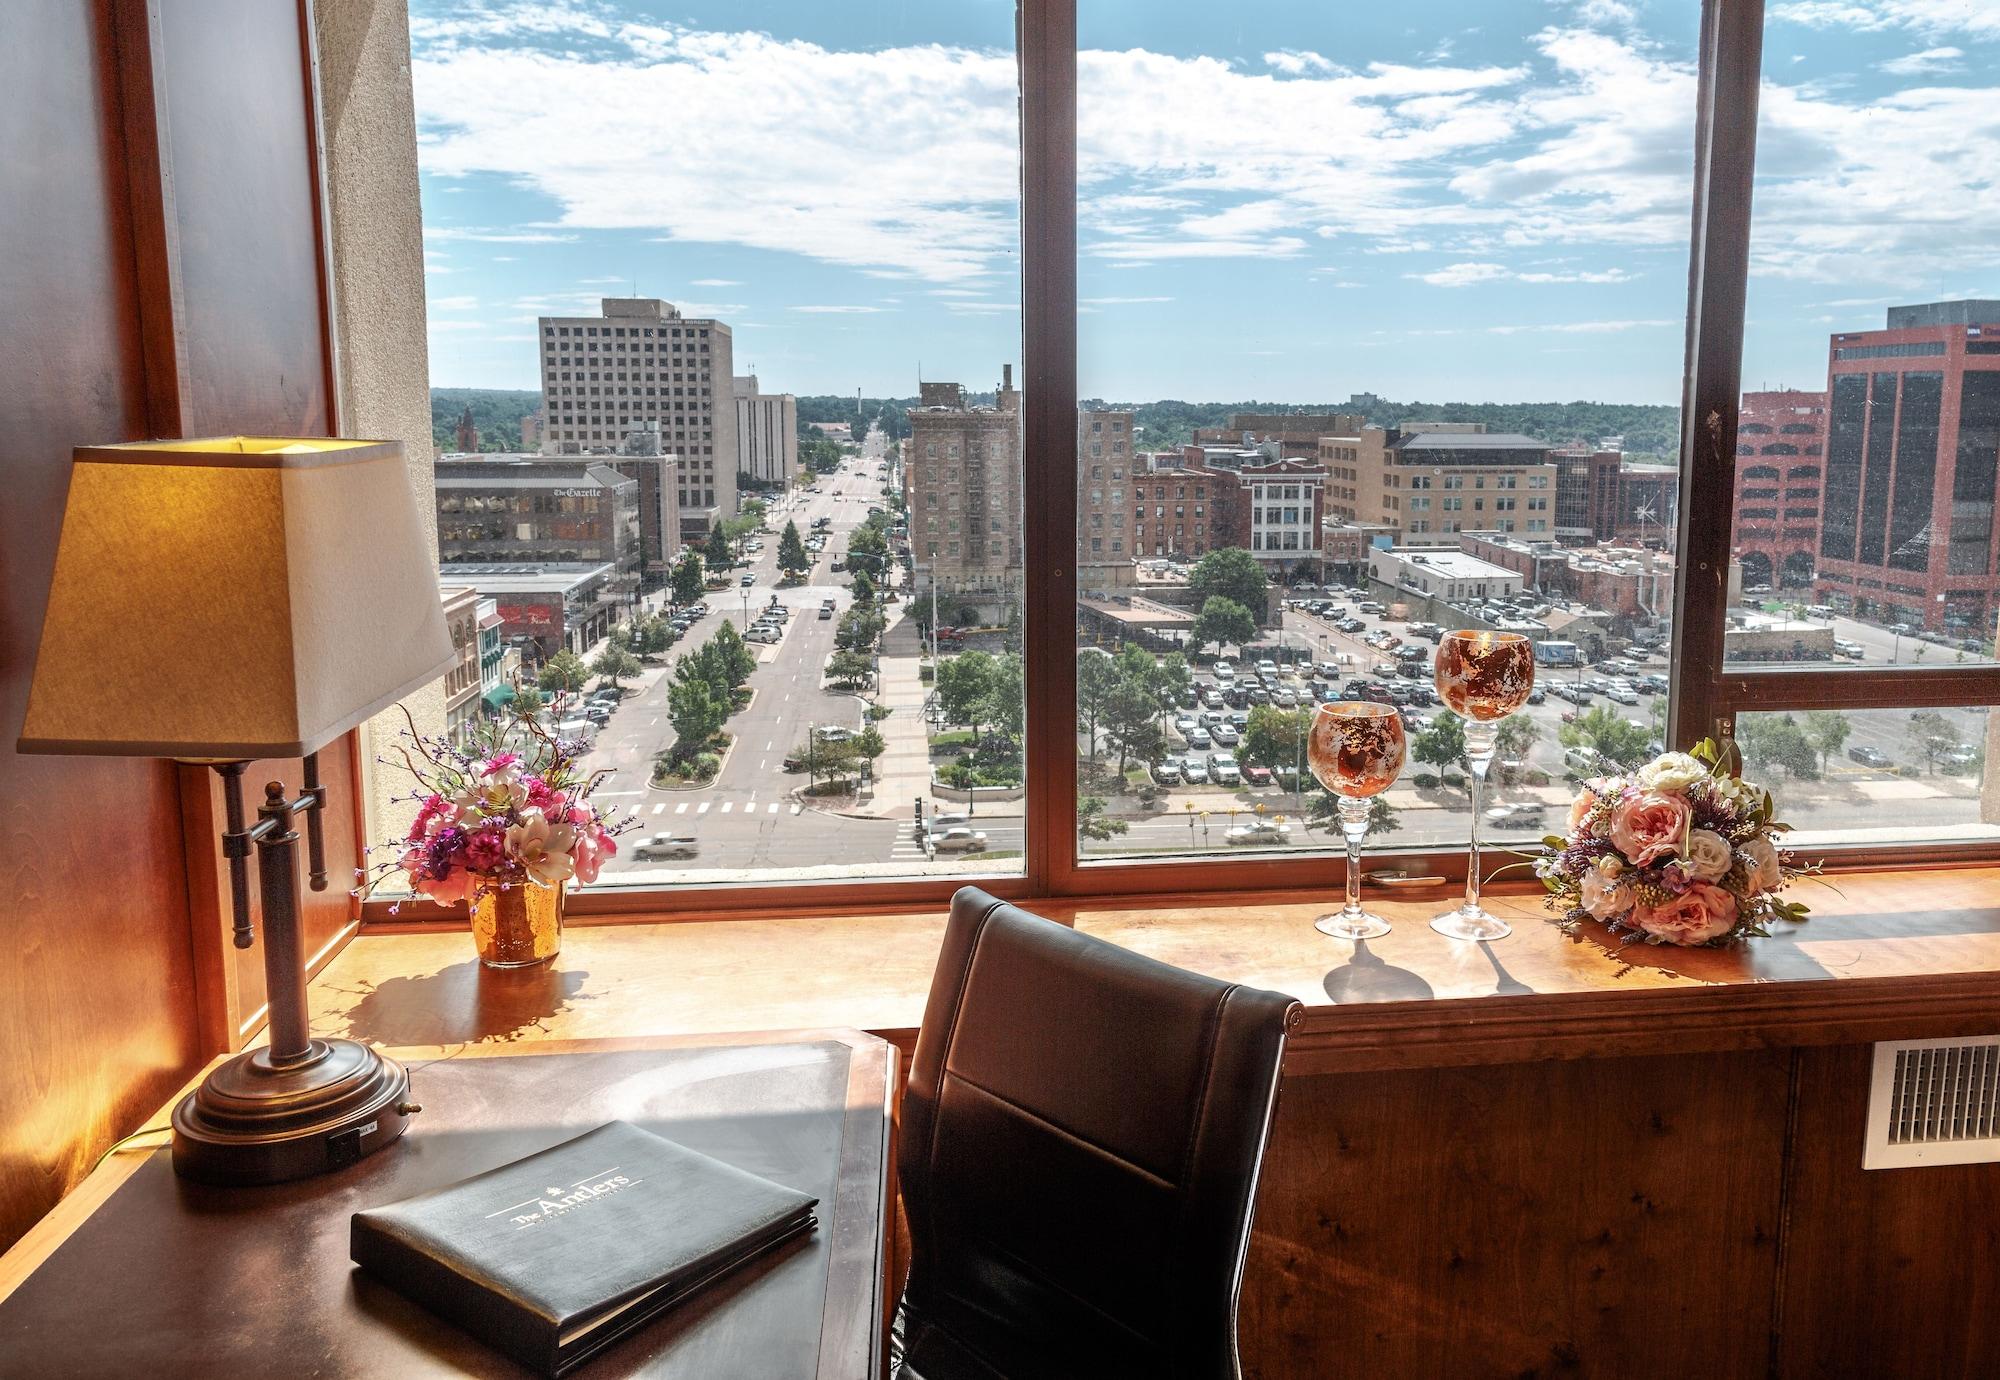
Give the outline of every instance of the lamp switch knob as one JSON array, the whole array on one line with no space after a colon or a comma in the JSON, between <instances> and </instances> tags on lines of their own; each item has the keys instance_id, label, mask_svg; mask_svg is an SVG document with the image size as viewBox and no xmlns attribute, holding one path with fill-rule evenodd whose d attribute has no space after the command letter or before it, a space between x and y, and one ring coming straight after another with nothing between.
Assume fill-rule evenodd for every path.
<instances>
[{"instance_id":1,"label":"lamp switch knob","mask_svg":"<svg viewBox=\"0 0 2000 1380\"><path fill-rule=\"evenodd\" d=\"M417 1114L422 1110L421 1104L407 1101L396 1104L396 1111L400 1114L406 1116Z\"/></svg>"}]
</instances>

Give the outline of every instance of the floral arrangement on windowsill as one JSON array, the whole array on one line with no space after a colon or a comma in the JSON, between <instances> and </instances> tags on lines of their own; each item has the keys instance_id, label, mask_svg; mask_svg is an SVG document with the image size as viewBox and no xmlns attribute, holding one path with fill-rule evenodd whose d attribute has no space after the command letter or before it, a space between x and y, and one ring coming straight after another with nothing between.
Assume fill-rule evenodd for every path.
<instances>
[{"instance_id":1,"label":"floral arrangement on windowsill","mask_svg":"<svg viewBox=\"0 0 2000 1380\"><path fill-rule=\"evenodd\" d=\"M632 825L631 816L616 818L589 798L608 772L585 773L578 765L587 745L554 735L537 719L505 716L478 727L461 740L418 733L412 721L399 734L393 755L378 757L378 763L406 768L418 785L405 799L418 808L405 838L387 841L395 859L378 865L364 892L399 874L413 892L440 905L469 902L482 958L497 967L550 958L560 944L561 890L569 881L594 882L604 862L617 854L616 836Z\"/></svg>"},{"instance_id":2,"label":"floral arrangement on windowsill","mask_svg":"<svg viewBox=\"0 0 2000 1380\"><path fill-rule=\"evenodd\" d=\"M1717 946L1768 933L1770 920L1802 921L1809 908L1779 895L1792 881L1817 869L1802 866L1778 842L1791 827L1775 819L1771 795L1733 775L1714 743L1705 740L1690 753L1668 752L1629 773L1590 779L1570 808L1566 834L1548 836L1533 866L1547 889L1556 924L1573 934L1586 918L1654 945Z\"/></svg>"}]
</instances>

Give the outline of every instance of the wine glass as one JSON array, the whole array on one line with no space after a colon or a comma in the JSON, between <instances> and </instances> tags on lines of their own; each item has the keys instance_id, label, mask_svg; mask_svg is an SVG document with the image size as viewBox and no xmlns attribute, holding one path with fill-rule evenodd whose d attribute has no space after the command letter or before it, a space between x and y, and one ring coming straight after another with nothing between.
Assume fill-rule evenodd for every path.
<instances>
[{"instance_id":1,"label":"wine glass","mask_svg":"<svg viewBox=\"0 0 2000 1380\"><path fill-rule=\"evenodd\" d=\"M1512 927L1480 906L1480 857L1478 835L1481 816L1481 789L1494 754L1499 722L1525 705L1533 688L1535 669L1532 643L1521 634L1470 630L1448 632L1440 642L1435 663L1435 685L1446 706L1465 720L1466 755L1469 769L1472 814L1466 895L1463 905L1432 920L1432 928L1449 937L1470 940L1496 940L1510 934Z\"/></svg>"},{"instance_id":2,"label":"wine glass","mask_svg":"<svg viewBox=\"0 0 2000 1380\"><path fill-rule=\"evenodd\" d=\"M1343 911L1318 918L1314 927L1328 935L1358 940L1386 936L1391 927L1387 921L1360 906L1361 844L1367 832L1371 799L1388 788L1398 777L1405 761L1406 745L1402 720L1392 706L1368 702L1336 702L1321 705L1308 732L1307 753L1310 770L1319 783L1338 798L1338 817L1347 845L1346 902Z\"/></svg>"}]
</instances>

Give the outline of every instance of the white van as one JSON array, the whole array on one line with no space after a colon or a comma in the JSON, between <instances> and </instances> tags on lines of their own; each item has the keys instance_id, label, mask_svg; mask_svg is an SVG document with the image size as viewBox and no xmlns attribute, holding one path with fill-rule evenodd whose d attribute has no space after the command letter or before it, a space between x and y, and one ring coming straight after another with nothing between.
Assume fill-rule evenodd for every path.
<instances>
[{"instance_id":1,"label":"white van","mask_svg":"<svg viewBox=\"0 0 2000 1380\"><path fill-rule=\"evenodd\" d=\"M557 724L555 731L558 737L583 742L586 746L594 744L597 734L597 725L585 718L578 717L564 720Z\"/></svg>"}]
</instances>

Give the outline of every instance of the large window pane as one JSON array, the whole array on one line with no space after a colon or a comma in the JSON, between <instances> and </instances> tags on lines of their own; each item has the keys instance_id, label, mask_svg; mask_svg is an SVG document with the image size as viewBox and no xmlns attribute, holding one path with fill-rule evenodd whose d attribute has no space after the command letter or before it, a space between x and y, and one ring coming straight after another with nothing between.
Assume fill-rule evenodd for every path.
<instances>
[{"instance_id":1,"label":"large window pane","mask_svg":"<svg viewBox=\"0 0 2000 1380\"><path fill-rule=\"evenodd\" d=\"M1739 715L1736 731L1747 777L1772 792L1780 818L1794 827L1791 845L1804 848L1833 844L1945 842L2000 839L2000 792L1989 788L1993 717L1984 707L1971 709L1819 711Z\"/></svg>"},{"instance_id":2,"label":"large window pane","mask_svg":"<svg viewBox=\"0 0 2000 1380\"><path fill-rule=\"evenodd\" d=\"M608 773L596 797L636 820L598 886L1021 871L1019 605L1022 553L1017 74L1012 7L970 3L804 6L772 0L522 5L416 0L411 18L429 275L441 571L475 654L451 691L454 732L495 713L515 684L568 692L560 731L594 742L587 764Z\"/></svg>"},{"instance_id":3,"label":"large window pane","mask_svg":"<svg viewBox=\"0 0 2000 1380\"><path fill-rule=\"evenodd\" d=\"M1989 662L1997 613L1993 512L2000 424L2000 281L1995 277L1988 209L2000 178L2000 128L1993 122L2000 39L1985 6L1770 5L1764 59L1736 483L1728 662L1868 666Z\"/></svg>"},{"instance_id":4,"label":"large window pane","mask_svg":"<svg viewBox=\"0 0 2000 1380\"><path fill-rule=\"evenodd\" d=\"M1488 799L1500 836L1542 833L1583 753L1644 751L1663 734L1674 527L1695 97L1694 6L1421 3L1389 10L1265 0L1223 6L1082 1L1080 20L1080 410L1077 422L1081 847L1085 857L1225 855L1332 845L1323 793L1301 779L1300 724L1325 698L1377 696L1404 706L1413 756L1371 846L1462 846L1469 812L1455 723L1429 690L1438 629L1517 627L1536 638L1567 699L1546 691L1510 725Z\"/></svg>"}]
</instances>

